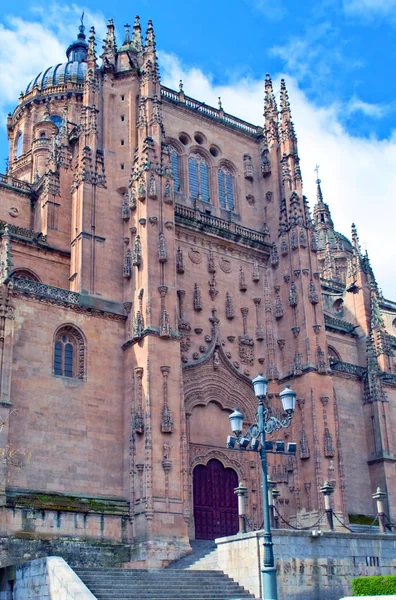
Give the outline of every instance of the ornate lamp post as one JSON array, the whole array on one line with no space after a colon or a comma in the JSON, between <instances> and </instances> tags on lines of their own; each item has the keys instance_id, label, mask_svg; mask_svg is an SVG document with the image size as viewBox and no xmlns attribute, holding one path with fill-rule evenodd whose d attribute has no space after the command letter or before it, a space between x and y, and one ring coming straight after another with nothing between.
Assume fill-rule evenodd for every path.
<instances>
[{"instance_id":1,"label":"ornate lamp post","mask_svg":"<svg viewBox=\"0 0 396 600\"><path fill-rule=\"evenodd\" d=\"M296 393L287 386L280 394L283 407L286 417L281 420L269 415L269 410L264 405L267 389L268 380L260 373L252 382L254 387L255 394L258 400L257 422L251 425L244 436L242 435L244 415L236 408L229 418L234 436L228 436L227 443L228 448L234 448L237 442L240 450L247 450L250 443L250 449L259 452L262 468L263 507L264 527L263 533L264 547L263 566L261 570L262 576L262 600L278 600L277 590L276 569L274 559L270 522L267 473L267 451L272 452L266 446L265 435L271 435L280 429L290 427L295 406ZM295 453L296 444L289 444L290 449L288 454ZM280 448L284 449L284 442L278 442ZM271 449L274 443L270 442Z\"/></svg>"}]
</instances>

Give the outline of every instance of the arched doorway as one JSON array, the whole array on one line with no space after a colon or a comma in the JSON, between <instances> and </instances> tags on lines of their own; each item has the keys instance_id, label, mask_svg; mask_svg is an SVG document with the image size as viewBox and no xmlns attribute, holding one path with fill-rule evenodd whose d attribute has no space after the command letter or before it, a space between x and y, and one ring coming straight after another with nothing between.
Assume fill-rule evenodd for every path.
<instances>
[{"instance_id":1,"label":"arched doorway","mask_svg":"<svg viewBox=\"0 0 396 600\"><path fill-rule=\"evenodd\" d=\"M193 490L195 533L195 539L212 539L229 535L235 535L238 531L238 506L237 497L234 493L234 489L238 486L238 475L232 468L225 468L219 460L211 459L206 466L197 464L193 472Z\"/></svg>"}]
</instances>

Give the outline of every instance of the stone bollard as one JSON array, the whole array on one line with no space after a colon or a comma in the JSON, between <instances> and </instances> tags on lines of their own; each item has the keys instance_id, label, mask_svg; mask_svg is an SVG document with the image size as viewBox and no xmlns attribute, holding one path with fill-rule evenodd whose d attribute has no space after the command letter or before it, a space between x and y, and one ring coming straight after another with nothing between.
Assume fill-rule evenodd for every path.
<instances>
[{"instance_id":1,"label":"stone bollard","mask_svg":"<svg viewBox=\"0 0 396 600\"><path fill-rule=\"evenodd\" d=\"M239 482L238 487L234 489L234 493L238 495L238 506L239 528L239 533L246 533L247 529L246 528L246 505L245 498L247 494L248 490L244 485L243 482Z\"/></svg>"},{"instance_id":2,"label":"stone bollard","mask_svg":"<svg viewBox=\"0 0 396 600\"><path fill-rule=\"evenodd\" d=\"M327 523L329 530L332 531L334 530L333 515L333 511L331 507L331 495L334 491L334 487L326 480L322 486L321 485L320 492L324 495L325 509Z\"/></svg>"},{"instance_id":3,"label":"stone bollard","mask_svg":"<svg viewBox=\"0 0 396 600\"><path fill-rule=\"evenodd\" d=\"M385 516L384 505L384 500L386 497L386 493L381 491L379 486L376 491L371 497L377 502L377 511L379 523L380 531L381 533L386 534Z\"/></svg>"}]
</instances>

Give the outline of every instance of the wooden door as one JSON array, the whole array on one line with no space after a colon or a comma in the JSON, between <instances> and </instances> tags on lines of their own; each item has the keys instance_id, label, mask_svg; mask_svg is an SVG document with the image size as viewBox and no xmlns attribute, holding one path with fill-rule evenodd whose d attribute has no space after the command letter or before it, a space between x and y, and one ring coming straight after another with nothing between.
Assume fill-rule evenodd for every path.
<instances>
[{"instance_id":1,"label":"wooden door","mask_svg":"<svg viewBox=\"0 0 396 600\"><path fill-rule=\"evenodd\" d=\"M236 472L232 469L223 467L220 461L213 459L208 462L207 466L199 465L193 470L193 489L195 532L196 539L205 539L212 540L216 538L236 534L239 528L238 519L238 506L237 497L234 493L234 489L238 486L238 478Z\"/></svg>"}]
</instances>

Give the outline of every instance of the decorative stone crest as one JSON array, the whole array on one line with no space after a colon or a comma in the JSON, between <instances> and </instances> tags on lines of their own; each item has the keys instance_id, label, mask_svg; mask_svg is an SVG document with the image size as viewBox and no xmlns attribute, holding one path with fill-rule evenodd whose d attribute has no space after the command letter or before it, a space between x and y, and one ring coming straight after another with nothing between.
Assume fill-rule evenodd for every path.
<instances>
[{"instance_id":1,"label":"decorative stone crest","mask_svg":"<svg viewBox=\"0 0 396 600\"><path fill-rule=\"evenodd\" d=\"M200 252L196 249L191 247L188 253L188 255L192 263L193 262L195 264L200 264L202 261L202 256Z\"/></svg>"},{"instance_id":2,"label":"decorative stone crest","mask_svg":"<svg viewBox=\"0 0 396 600\"><path fill-rule=\"evenodd\" d=\"M227 259L222 257L220 260L219 265L221 270L225 273L230 273L232 269L231 264L231 262Z\"/></svg>"}]
</instances>

